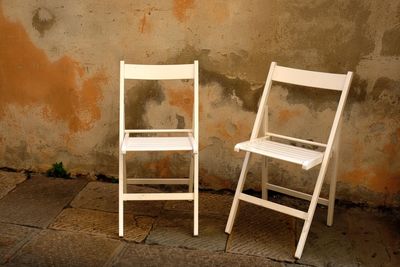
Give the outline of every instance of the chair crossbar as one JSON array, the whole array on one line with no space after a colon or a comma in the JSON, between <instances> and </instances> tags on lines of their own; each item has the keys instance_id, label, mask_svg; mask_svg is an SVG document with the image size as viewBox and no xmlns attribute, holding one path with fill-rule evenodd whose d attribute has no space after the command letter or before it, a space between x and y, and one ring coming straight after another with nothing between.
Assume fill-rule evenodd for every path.
<instances>
[{"instance_id":1,"label":"chair crossbar","mask_svg":"<svg viewBox=\"0 0 400 267\"><path fill-rule=\"evenodd\" d=\"M240 193L239 198L241 200L260 206L276 211L293 216L294 217L305 220L307 216L307 213L302 211L279 204L266 200L255 197L244 193Z\"/></svg>"},{"instance_id":2,"label":"chair crossbar","mask_svg":"<svg viewBox=\"0 0 400 267\"><path fill-rule=\"evenodd\" d=\"M125 130L125 133L191 133L194 131L191 129L129 129Z\"/></svg>"},{"instance_id":3,"label":"chair crossbar","mask_svg":"<svg viewBox=\"0 0 400 267\"><path fill-rule=\"evenodd\" d=\"M303 86L326 89L342 91L344 86L347 75L343 74L338 74L319 72L289 68L280 66L276 66L272 76L272 80L275 81Z\"/></svg>"},{"instance_id":4,"label":"chair crossbar","mask_svg":"<svg viewBox=\"0 0 400 267\"><path fill-rule=\"evenodd\" d=\"M294 190L276 185L268 183L266 184L268 189L268 190L272 190L280 193L305 200L311 201L312 195L295 190ZM328 206L328 199L323 198L319 197L318 199L318 203L322 205Z\"/></svg>"},{"instance_id":5,"label":"chair crossbar","mask_svg":"<svg viewBox=\"0 0 400 267\"><path fill-rule=\"evenodd\" d=\"M141 201L147 201L168 200L194 200L194 193L125 193L123 194L122 195L122 199L125 201L134 201L132 200Z\"/></svg>"},{"instance_id":6,"label":"chair crossbar","mask_svg":"<svg viewBox=\"0 0 400 267\"><path fill-rule=\"evenodd\" d=\"M193 64L168 65L149 65L129 64L125 64L124 75L125 79L150 80L169 80L190 79L194 79L195 72L194 74Z\"/></svg>"},{"instance_id":7,"label":"chair crossbar","mask_svg":"<svg viewBox=\"0 0 400 267\"><path fill-rule=\"evenodd\" d=\"M188 178L127 178L127 184L183 184L187 185L190 183L190 179Z\"/></svg>"},{"instance_id":8,"label":"chair crossbar","mask_svg":"<svg viewBox=\"0 0 400 267\"><path fill-rule=\"evenodd\" d=\"M296 138L288 136L277 134L271 132L267 132L266 135L267 136L279 138L284 139L301 143L307 144L314 145L322 147L326 147L327 145L323 143L312 141Z\"/></svg>"}]
</instances>

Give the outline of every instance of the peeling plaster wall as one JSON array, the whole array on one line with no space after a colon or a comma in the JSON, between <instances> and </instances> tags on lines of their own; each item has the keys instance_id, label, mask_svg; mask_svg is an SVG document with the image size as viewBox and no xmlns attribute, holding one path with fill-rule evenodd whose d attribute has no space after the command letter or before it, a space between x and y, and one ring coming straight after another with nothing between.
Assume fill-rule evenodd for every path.
<instances>
[{"instance_id":1,"label":"peeling plaster wall","mask_svg":"<svg viewBox=\"0 0 400 267\"><path fill-rule=\"evenodd\" d=\"M233 145L249 137L258 103L271 60L283 65L313 70L343 73L351 69L355 74L343 121L337 194L339 199L375 205L400 206L400 1L357 0L281 1L276 0L232 1L181 0L161 1L118 1L0 0L0 166L44 171L55 161L63 161L71 172L117 174L119 60L134 63L188 63L197 58L200 62L201 103L200 126L200 179L202 187L214 189L234 189L240 171L243 154L233 152ZM334 112L337 94L277 84L273 87L269 104L270 128L278 132L325 142ZM127 82L127 125L131 127L191 127L191 83L186 81L168 82ZM134 175L175 176L188 174L188 156L180 153L147 153L129 157L128 172ZM272 160L270 171L271 181L306 191L312 190L318 169L306 172L293 165ZM260 173L259 158L254 158L246 187L259 190Z\"/></svg>"}]
</instances>

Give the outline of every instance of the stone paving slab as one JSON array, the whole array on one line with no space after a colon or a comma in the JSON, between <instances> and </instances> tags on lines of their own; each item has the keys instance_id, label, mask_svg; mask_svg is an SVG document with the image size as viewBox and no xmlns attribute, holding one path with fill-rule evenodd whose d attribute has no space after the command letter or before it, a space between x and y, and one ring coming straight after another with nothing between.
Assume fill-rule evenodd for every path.
<instances>
[{"instance_id":1,"label":"stone paving slab","mask_svg":"<svg viewBox=\"0 0 400 267\"><path fill-rule=\"evenodd\" d=\"M80 179L68 179L50 178L39 175L32 176L33 177L18 185L17 188L0 200L0 221L43 228L48 226L61 211L85 185L88 181Z\"/></svg>"},{"instance_id":2,"label":"stone paving slab","mask_svg":"<svg viewBox=\"0 0 400 267\"><path fill-rule=\"evenodd\" d=\"M347 219L345 213L336 207L333 226L329 227L326 224L327 209L317 208L314 217L301 259L297 261L302 264L306 264L314 266L359 266L355 256L353 246L349 239L349 228ZM296 220L296 246L301 233L304 221L302 220Z\"/></svg>"},{"instance_id":3,"label":"stone paving slab","mask_svg":"<svg viewBox=\"0 0 400 267\"><path fill-rule=\"evenodd\" d=\"M2 198L15 188L17 184L21 183L26 180L26 176L24 173L20 172L10 172L0 171L0 199Z\"/></svg>"},{"instance_id":4,"label":"stone paving slab","mask_svg":"<svg viewBox=\"0 0 400 267\"><path fill-rule=\"evenodd\" d=\"M272 261L265 258L240 255L196 250L191 250L179 248L165 247L153 245L154 246L131 244L129 244L121 253L119 257L112 263L112 266L137 266L156 267L160 266L167 267L181 267L214 266L247 267L245 266L256 267L260 266L267 267L272 267L285 266L284 264Z\"/></svg>"},{"instance_id":5,"label":"stone paving slab","mask_svg":"<svg viewBox=\"0 0 400 267\"><path fill-rule=\"evenodd\" d=\"M206 216L199 216L199 236L195 237L193 235L193 218L192 214L177 212L170 212L172 211L163 213L156 223L153 229L146 240L146 244L154 244L177 247L215 251L225 251L227 236L224 232L225 220L218 217Z\"/></svg>"},{"instance_id":6,"label":"stone paving slab","mask_svg":"<svg viewBox=\"0 0 400 267\"><path fill-rule=\"evenodd\" d=\"M74 233L61 231L45 230L42 231L19 251L6 266L74 266L78 267L83 266L102 266L111 259L121 244L121 242L117 240L91 236L80 233Z\"/></svg>"},{"instance_id":7,"label":"stone paving slab","mask_svg":"<svg viewBox=\"0 0 400 267\"><path fill-rule=\"evenodd\" d=\"M101 235L112 238L119 238L118 233L118 214L94 210L79 209L73 208L69 208L62 211L62 212L50 226L51 229L71 231L92 234ZM154 218L143 216L134 216L130 214L126 214L124 220L124 239L136 242L142 242L147 236L154 222Z\"/></svg>"},{"instance_id":8,"label":"stone paving slab","mask_svg":"<svg viewBox=\"0 0 400 267\"><path fill-rule=\"evenodd\" d=\"M35 234L39 232L39 229L36 229L28 227L17 225L2 223L0 223L0 265L5 263L6 261L10 259L13 254L19 249Z\"/></svg>"},{"instance_id":9,"label":"stone paving slab","mask_svg":"<svg viewBox=\"0 0 400 267\"><path fill-rule=\"evenodd\" d=\"M294 262L295 244L295 219L287 215L281 214L268 209L243 202L241 202L239 208L238 214L232 231L228 239L226 251L228 252L242 254L266 257L280 261Z\"/></svg>"},{"instance_id":10,"label":"stone paving slab","mask_svg":"<svg viewBox=\"0 0 400 267\"><path fill-rule=\"evenodd\" d=\"M118 212L118 184L99 182L89 182L86 187L78 194L71 204L72 207L79 208L99 210L109 212ZM164 201L129 201L124 203L124 211L132 213L136 215L142 215L157 216L161 211L165 203ZM149 187L129 185L128 188L128 192L141 192L156 193L161 191Z\"/></svg>"},{"instance_id":11,"label":"stone paving slab","mask_svg":"<svg viewBox=\"0 0 400 267\"><path fill-rule=\"evenodd\" d=\"M346 209L345 211L347 222L349 226L349 231L348 236L349 240L352 244L354 253L358 263L362 266L400 266L400 219L390 216L381 216L377 213L373 214L368 213L368 211L362 211L359 209Z\"/></svg>"},{"instance_id":12,"label":"stone paving slab","mask_svg":"<svg viewBox=\"0 0 400 267\"><path fill-rule=\"evenodd\" d=\"M233 195L227 195L208 193L199 193L199 214L210 214L219 215L223 216L227 218L229 214L233 199ZM170 210L177 210L184 211L193 212L193 202L183 201L168 201L165 206L165 209Z\"/></svg>"}]
</instances>

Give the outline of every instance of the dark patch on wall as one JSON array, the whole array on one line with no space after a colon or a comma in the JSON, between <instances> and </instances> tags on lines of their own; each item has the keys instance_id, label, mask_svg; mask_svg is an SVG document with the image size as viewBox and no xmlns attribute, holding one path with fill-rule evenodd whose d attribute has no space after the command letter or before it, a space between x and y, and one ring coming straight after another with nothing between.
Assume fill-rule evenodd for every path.
<instances>
[{"instance_id":1,"label":"dark patch on wall","mask_svg":"<svg viewBox=\"0 0 400 267\"><path fill-rule=\"evenodd\" d=\"M135 129L148 128L147 123L143 120L143 116L146 110L146 103L150 101L154 101L160 104L165 98L161 85L156 81L140 81L134 86L127 90L125 96L125 110L126 124L126 128L131 128Z\"/></svg>"},{"instance_id":2,"label":"dark patch on wall","mask_svg":"<svg viewBox=\"0 0 400 267\"><path fill-rule=\"evenodd\" d=\"M322 71L337 72L345 72L349 70L355 70L362 57L373 52L375 45L374 39L370 36L368 20L371 13L371 8L366 1L361 0L345 1L341 2L340 1L318 1L311 6L309 2L303 1L291 1L283 5L283 9L290 14L290 19L286 26L291 34L290 43L294 44L293 50L316 50L319 56L323 58ZM304 28L306 22L310 21L310 18L315 21L311 26Z\"/></svg>"},{"instance_id":3,"label":"dark patch on wall","mask_svg":"<svg viewBox=\"0 0 400 267\"><path fill-rule=\"evenodd\" d=\"M400 81L396 81L385 77L381 77L376 80L372 92L371 91L370 96L374 102L378 102L386 112L391 113L396 113L400 111Z\"/></svg>"},{"instance_id":4,"label":"dark patch on wall","mask_svg":"<svg viewBox=\"0 0 400 267\"><path fill-rule=\"evenodd\" d=\"M32 19L32 26L39 32L41 37L43 37L45 32L49 30L52 27L56 20L54 15L51 13L49 9L45 8L39 8L34 11Z\"/></svg>"},{"instance_id":5,"label":"dark patch on wall","mask_svg":"<svg viewBox=\"0 0 400 267\"><path fill-rule=\"evenodd\" d=\"M258 108L258 103L263 90L263 87L252 89L251 85L248 81L237 78L230 78L220 73L215 72L204 69L200 69L200 84L207 84L215 82L221 85L223 92L225 98L230 98L234 96L238 97L243 103L243 109L248 111L257 112Z\"/></svg>"},{"instance_id":6,"label":"dark patch on wall","mask_svg":"<svg viewBox=\"0 0 400 267\"><path fill-rule=\"evenodd\" d=\"M177 129L184 129L185 127L185 121L184 117L177 114L176 113L176 118L178 122L177 125Z\"/></svg>"},{"instance_id":7,"label":"dark patch on wall","mask_svg":"<svg viewBox=\"0 0 400 267\"><path fill-rule=\"evenodd\" d=\"M381 55L384 56L400 56L400 25L397 25L397 26L391 29L384 32L382 39L382 46Z\"/></svg>"},{"instance_id":8,"label":"dark patch on wall","mask_svg":"<svg viewBox=\"0 0 400 267\"><path fill-rule=\"evenodd\" d=\"M348 100L349 104L356 103L364 102L366 100L367 94L367 89L368 83L365 79L361 79L359 75L358 74L354 74L349 93L348 98Z\"/></svg>"},{"instance_id":9,"label":"dark patch on wall","mask_svg":"<svg viewBox=\"0 0 400 267\"><path fill-rule=\"evenodd\" d=\"M306 106L310 109L316 111L322 111L326 109L336 110L338 101L340 95L337 91L331 90L323 90L316 88L307 87L288 84L276 82L275 84L279 85L288 90L287 100L289 104L302 104ZM271 89L274 90L274 88Z\"/></svg>"}]
</instances>

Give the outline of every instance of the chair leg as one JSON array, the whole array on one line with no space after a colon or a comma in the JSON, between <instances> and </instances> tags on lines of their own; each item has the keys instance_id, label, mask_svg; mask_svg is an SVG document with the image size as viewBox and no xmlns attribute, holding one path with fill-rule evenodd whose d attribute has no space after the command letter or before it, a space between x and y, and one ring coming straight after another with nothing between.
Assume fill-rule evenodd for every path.
<instances>
[{"instance_id":1,"label":"chair leg","mask_svg":"<svg viewBox=\"0 0 400 267\"><path fill-rule=\"evenodd\" d=\"M334 211L335 201L336 185L337 181L338 163L338 151L336 148L333 153L334 153L333 171L330 183L329 197L328 204L327 224L327 225L332 227L333 221Z\"/></svg>"},{"instance_id":2,"label":"chair leg","mask_svg":"<svg viewBox=\"0 0 400 267\"><path fill-rule=\"evenodd\" d=\"M262 192L262 199L267 200L268 198L268 190L267 186L268 180L268 159L267 157L263 157L262 168L262 182L261 186Z\"/></svg>"},{"instance_id":3,"label":"chair leg","mask_svg":"<svg viewBox=\"0 0 400 267\"><path fill-rule=\"evenodd\" d=\"M316 207L317 207L318 201L324 180L325 175L328 162L327 162L321 166L314 190L310 203L307 213L307 217L306 217L300 237L297 246L295 253L295 258L300 259L304 248L305 244L310 228L315 211Z\"/></svg>"},{"instance_id":4,"label":"chair leg","mask_svg":"<svg viewBox=\"0 0 400 267\"><path fill-rule=\"evenodd\" d=\"M122 237L123 237L124 227L124 217L123 198L124 190L125 178L126 178L124 174L125 174L124 169L124 156L121 152L119 155L119 236Z\"/></svg>"},{"instance_id":5,"label":"chair leg","mask_svg":"<svg viewBox=\"0 0 400 267\"><path fill-rule=\"evenodd\" d=\"M123 181L123 192L126 193L127 193L127 185L126 176L127 178L126 169L126 155L123 154L122 157L123 155L123 178L124 176Z\"/></svg>"},{"instance_id":6,"label":"chair leg","mask_svg":"<svg viewBox=\"0 0 400 267\"><path fill-rule=\"evenodd\" d=\"M198 163L199 159L198 160L198 155L197 153L193 155L194 167L194 174L193 172L194 180L194 205L194 230L193 234L194 236L198 236L199 226L199 220L198 216L199 210L199 182L198 171L199 171L198 167L199 167Z\"/></svg>"},{"instance_id":7,"label":"chair leg","mask_svg":"<svg viewBox=\"0 0 400 267\"><path fill-rule=\"evenodd\" d=\"M190 169L189 172L189 193L193 193L193 155L191 155Z\"/></svg>"},{"instance_id":8,"label":"chair leg","mask_svg":"<svg viewBox=\"0 0 400 267\"><path fill-rule=\"evenodd\" d=\"M245 158L243 164L241 172L237 186L234 197L229 216L225 230L226 233L230 234L232 230L233 225L236 215L238 207L239 201L239 196L241 193L243 189L248 169L248 164L251 156L251 152L246 152Z\"/></svg>"}]
</instances>

